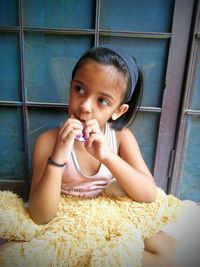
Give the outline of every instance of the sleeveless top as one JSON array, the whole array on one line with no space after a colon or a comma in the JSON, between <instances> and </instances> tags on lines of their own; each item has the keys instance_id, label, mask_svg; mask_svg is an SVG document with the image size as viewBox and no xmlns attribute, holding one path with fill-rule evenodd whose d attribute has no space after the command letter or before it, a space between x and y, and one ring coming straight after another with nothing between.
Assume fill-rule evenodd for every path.
<instances>
[{"instance_id":1,"label":"sleeveless top","mask_svg":"<svg viewBox=\"0 0 200 267\"><path fill-rule=\"evenodd\" d=\"M102 192L113 177L112 173L108 169L104 164L101 164L99 170L95 175L89 176L82 171L77 159L75 151L73 150L64 171L61 187L61 193L64 194L73 195L88 198L93 198L97 196ZM106 123L104 134L111 151L117 155L117 148L116 135L115 130L111 128L109 123Z\"/></svg>"}]
</instances>

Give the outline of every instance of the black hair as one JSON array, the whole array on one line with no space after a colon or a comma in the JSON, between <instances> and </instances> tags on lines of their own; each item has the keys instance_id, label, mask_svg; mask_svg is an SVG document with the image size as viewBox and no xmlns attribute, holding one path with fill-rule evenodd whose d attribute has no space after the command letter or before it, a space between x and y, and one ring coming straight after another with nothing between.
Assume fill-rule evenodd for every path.
<instances>
[{"instance_id":1,"label":"black hair","mask_svg":"<svg viewBox=\"0 0 200 267\"><path fill-rule=\"evenodd\" d=\"M129 105L128 111L121 116L116 120L110 120L112 128L116 130L121 130L125 127L128 127L135 118L138 111L142 96L143 90L143 79L142 72L138 69L138 80L135 87L134 91L129 101L128 100L130 95L131 87L131 81L129 72L128 68L126 64L123 60L118 54L111 50L106 48L97 46L92 48L84 53L78 61L75 66L72 72L72 78L73 80L77 71L86 61L90 59L98 63L106 65L111 65L115 67L120 73L122 73L127 82L127 86L125 94L123 99L120 105L125 103Z\"/></svg>"}]
</instances>

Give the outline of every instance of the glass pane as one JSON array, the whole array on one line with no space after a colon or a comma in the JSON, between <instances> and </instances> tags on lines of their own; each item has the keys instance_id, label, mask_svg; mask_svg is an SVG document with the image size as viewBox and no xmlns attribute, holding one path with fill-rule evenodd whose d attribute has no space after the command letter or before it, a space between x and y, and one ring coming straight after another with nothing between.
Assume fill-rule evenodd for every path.
<instances>
[{"instance_id":1,"label":"glass pane","mask_svg":"<svg viewBox=\"0 0 200 267\"><path fill-rule=\"evenodd\" d=\"M23 130L22 117L22 113L20 108L9 107L9 108L4 107L0 107L0 145L1 143L0 150L0 179L5 180L19 179L20 180L25 179L26 175L25 166L25 154L24 149Z\"/></svg>"},{"instance_id":2,"label":"glass pane","mask_svg":"<svg viewBox=\"0 0 200 267\"><path fill-rule=\"evenodd\" d=\"M31 149L31 153L32 151L36 140L40 134L52 128L55 128L60 126L60 124L64 122L67 118L67 111L55 109L56 108L41 109L35 108L31 108L29 111L29 137Z\"/></svg>"},{"instance_id":3,"label":"glass pane","mask_svg":"<svg viewBox=\"0 0 200 267\"><path fill-rule=\"evenodd\" d=\"M21 100L20 89L20 63L19 61L20 57L19 55L18 34L14 33L0 33L0 100L12 100L19 101Z\"/></svg>"},{"instance_id":4,"label":"glass pane","mask_svg":"<svg viewBox=\"0 0 200 267\"><path fill-rule=\"evenodd\" d=\"M199 196L200 188L200 140L199 136L200 130L200 117L196 116L192 117L188 117L187 123L187 127L186 136L184 144L184 152L183 156L182 167L181 182L178 189L178 196L182 199L191 199L191 200L200 202L200 194Z\"/></svg>"},{"instance_id":5,"label":"glass pane","mask_svg":"<svg viewBox=\"0 0 200 267\"><path fill-rule=\"evenodd\" d=\"M25 36L25 53L26 75L28 101L30 101L67 103L68 99L69 85L71 78L71 73L74 65L82 53L92 46L91 38L83 36L50 35L42 34L31 34L27 33Z\"/></svg>"},{"instance_id":6,"label":"glass pane","mask_svg":"<svg viewBox=\"0 0 200 267\"><path fill-rule=\"evenodd\" d=\"M95 1L91 0L61 0L57 1L53 0L44 0L36 1L28 0L24 2L24 20L25 26L36 27L64 28L84 28L89 29L94 28L95 5Z\"/></svg>"},{"instance_id":7,"label":"glass pane","mask_svg":"<svg viewBox=\"0 0 200 267\"><path fill-rule=\"evenodd\" d=\"M165 75L167 62L168 50L169 45L168 40L154 39L142 39L114 37L100 37L100 43L109 43L113 44L118 45L126 49L128 53L135 57L143 73L144 79L144 89L142 101L142 105L144 106L161 107L164 88Z\"/></svg>"},{"instance_id":8,"label":"glass pane","mask_svg":"<svg viewBox=\"0 0 200 267\"><path fill-rule=\"evenodd\" d=\"M171 30L173 12L174 0L165 1L155 0L150 2L149 0L117 0L119 1L111 0L101 0L101 7L100 28L103 29L117 30L130 31L157 32L170 32Z\"/></svg>"},{"instance_id":9,"label":"glass pane","mask_svg":"<svg viewBox=\"0 0 200 267\"><path fill-rule=\"evenodd\" d=\"M133 132L136 137L138 143L142 154L145 161L151 172L153 172L154 162L155 151L156 149L157 135L160 115L157 112L156 114L152 113L143 112L139 112L136 118L130 126L130 128Z\"/></svg>"},{"instance_id":10,"label":"glass pane","mask_svg":"<svg viewBox=\"0 0 200 267\"><path fill-rule=\"evenodd\" d=\"M1 0L0 3L0 26L18 26L18 1L14 0Z\"/></svg>"},{"instance_id":11,"label":"glass pane","mask_svg":"<svg viewBox=\"0 0 200 267\"><path fill-rule=\"evenodd\" d=\"M193 85L194 87L192 97L192 101L191 105L192 109L196 109L200 110L200 41L198 41L198 45L196 57L196 61L194 69L195 70L194 75L194 81Z\"/></svg>"}]
</instances>

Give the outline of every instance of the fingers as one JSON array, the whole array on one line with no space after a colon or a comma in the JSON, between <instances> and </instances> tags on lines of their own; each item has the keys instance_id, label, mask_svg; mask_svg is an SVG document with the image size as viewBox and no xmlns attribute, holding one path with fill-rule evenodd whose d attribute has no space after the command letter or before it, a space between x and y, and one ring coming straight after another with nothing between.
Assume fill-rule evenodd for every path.
<instances>
[{"instance_id":1,"label":"fingers","mask_svg":"<svg viewBox=\"0 0 200 267\"><path fill-rule=\"evenodd\" d=\"M86 146L90 147L91 145L92 147L93 142L98 143L102 143L104 137L101 132L101 134L97 133L99 134L90 134L90 135L86 142Z\"/></svg>"},{"instance_id":2,"label":"fingers","mask_svg":"<svg viewBox=\"0 0 200 267\"><path fill-rule=\"evenodd\" d=\"M82 131L83 127L80 121L79 121L75 119L69 118L68 120L61 125L60 129L60 133L64 132L67 127L70 127L76 129L81 129Z\"/></svg>"},{"instance_id":3,"label":"fingers","mask_svg":"<svg viewBox=\"0 0 200 267\"><path fill-rule=\"evenodd\" d=\"M61 127L59 133L59 137L60 135L61 140L65 140L67 138L74 139L76 135L80 135L82 133L83 127L83 126L80 121L77 120L72 118L69 118Z\"/></svg>"},{"instance_id":4,"label":"fingers","mask_svg":"<svg viewBox=\"0 0 200 267\"><path fill-rule=\"evenodd\" d=\"M85 137L87 141L86 140L86 145L87 147L91 147L94 142L97 143L101 141L103 137L103 135L98 123L97 120L93 119L85 122L84 133Z\"/></svg>"},{"instance_id":5,"label":"fingers","mask_svg":"<svg viewBox=\"0 0 200 267\"><path fill-rule=\"evenodd\" d=\"M86 121L84 127L84 134L86 138L86 139L91 138L93 137L90 135L97 134L102 134L102 132L96 119L91 119L93 120Z\"/></svg>"},{"instance_id":6,"label":"fingers","mask_svg":"<svg viewBox=\"0 0 200 267\"><path fill-rule=\"evenodd\" d=\"M91 146L94 141L98 141L97 142L101 140L103 136L102 132L96 119L92 119L84 122L84 125L83 123L72 116L72 117L67 120L62 126L61 124L59 135L62 140L69 139L73 140L77 137L75 136L82 136L83 131L84 133L84 137L87 141L87 146Z\"/></svg>"}]
</instances>

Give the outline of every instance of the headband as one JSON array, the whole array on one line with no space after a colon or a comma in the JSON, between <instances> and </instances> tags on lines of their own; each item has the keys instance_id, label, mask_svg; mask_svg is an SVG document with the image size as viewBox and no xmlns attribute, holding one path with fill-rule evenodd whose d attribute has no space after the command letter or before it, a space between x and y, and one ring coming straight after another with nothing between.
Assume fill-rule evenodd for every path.
<instances>
[{"instance_id":1,"label":"headband","mask_svg":"<svg viewBox=\"0 0 200 267\"><path fill-rule=\"evenodd\" d=\"M128 102L129 102L135 89L136 83L137 85L138 77L138 68L134 59L122 49L119 47L110 44L104 44L106 45L101 45L97 46L100 47L108 49L114 52L119 56L120 56L122 60L123 60L127 67L129 71L131 83L131 87L130 94L128 97L127 103Z\"/></svg>"}]
</instances>

